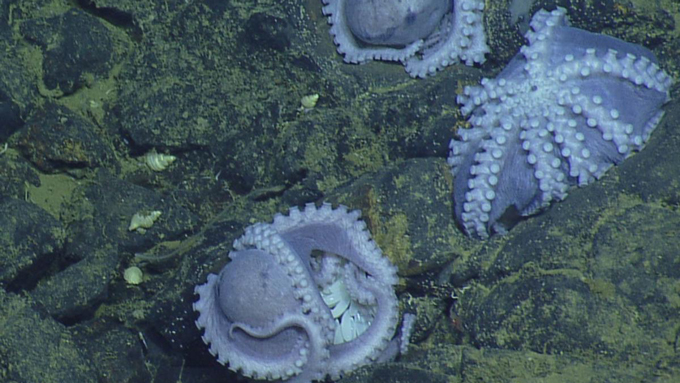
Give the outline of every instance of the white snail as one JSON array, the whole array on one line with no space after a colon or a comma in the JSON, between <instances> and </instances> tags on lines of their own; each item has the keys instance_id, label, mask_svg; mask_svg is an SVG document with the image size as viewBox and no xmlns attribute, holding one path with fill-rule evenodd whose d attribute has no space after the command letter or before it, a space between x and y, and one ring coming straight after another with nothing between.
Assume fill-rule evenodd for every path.
<instances>
[{"instance_id":1,"label":"white snail","mask_svg":"<svg viewBox=\"0 0 680 383\"><path fill-rule=\"evenodd\" d=\"M148 167L152 170L158 172L165 170L166 168L176 160L176 156L159 153L153 150L144 155L144 160Z\"/></svg>"},{"instance_id":2,"label":"white snail","mask_svg":"<svg viewBox=\"0 0 680 383\"><path fill-rule=\"evenodd\" d=\"M311 94L301 98L301 105L300 110L303 111L307 111L313 109L316 105L318 101L319 98L319 94Z\"/></svg>"},{"instance_id":3,"label":"white snail","mask_svg":"<svg viewBox=\"0 0 680 383\"><path fill-rule=\"evenodd\" d=\"M159 218L162 213L161 211L153 211L147 214L137 212L139 213L135 213L131 219L130 224L128 228L129 231L137 231L141 234L145 233L147 229L151 228L156 220Z\"/></svg>"},{"instance_id":4,"label":"white snail","mask_svg":"<svg viewBox=\"0 0 680 383\"><path fill-rule=\"evenodd\" d=\"M143 280L143 273L142 271L139 267L133 266L124 270L123 277L127 283L132 285L136 285L140 284Z\"/></svg>"}]
</instances>

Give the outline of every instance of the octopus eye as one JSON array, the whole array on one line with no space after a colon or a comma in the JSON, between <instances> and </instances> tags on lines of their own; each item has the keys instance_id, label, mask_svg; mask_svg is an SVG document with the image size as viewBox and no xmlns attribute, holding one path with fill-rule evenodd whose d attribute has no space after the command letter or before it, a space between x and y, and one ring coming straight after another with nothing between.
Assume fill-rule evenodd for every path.
<instances>
[{"instance_id":1,"label":"octopus eye","mask_svg":"<svg viewBox=\"0 0 680 383\"><path fill-rule=\"evenodd\" d=\"M409 11L404 20L407 25L411 25L411 24L415 23L417 17L417 13Z\"/></svg>"}]
</instances>

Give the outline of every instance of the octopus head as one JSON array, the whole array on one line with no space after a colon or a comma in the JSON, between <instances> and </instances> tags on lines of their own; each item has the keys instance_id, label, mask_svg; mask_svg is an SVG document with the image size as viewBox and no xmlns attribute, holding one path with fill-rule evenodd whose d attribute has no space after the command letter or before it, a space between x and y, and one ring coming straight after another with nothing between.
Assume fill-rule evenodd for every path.
<instances>
[{"instance_id":1,"label":"octopus head","mask_svg":"<svg viewBox=\"0 0 680 383\"><path fill-rule=\"evenodd\" d=\"M347 24L355 37L365 43L375 45L404 46L430 35L441 22L444 15L450 11L452 2L444 0L347 0L345 15Z\"/></svg>"}]
</instances>

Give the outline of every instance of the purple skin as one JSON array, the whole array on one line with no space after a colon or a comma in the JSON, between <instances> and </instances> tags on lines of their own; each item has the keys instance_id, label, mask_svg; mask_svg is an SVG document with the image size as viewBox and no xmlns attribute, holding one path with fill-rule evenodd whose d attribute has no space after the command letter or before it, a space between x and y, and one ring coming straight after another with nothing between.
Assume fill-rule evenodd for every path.
<instances>
[{"instance_id":1,"label":"purple skin","mask_svg":"<svg viewBox=\"0 0 680 383\"><path fill-rule=\"evenodd\" d=\"M258 224L251 226L235 244L236 251L230 252L231 262L217 275L209 274L207 283L196 288L200 298L193 306L200 314L197 325L205 330L204 341L210 344L210 352L231 369L251 378L300 383L323 379L327 376L336 379L358 367L376 361L388 360L398 354L401 338L392 340L398 322L398 308L393 286L397 281L396 270L370 239L363 222L357 220L358 212L348 212L343 206L333 211L328 204L318 209L311 204L302 212L292 208L290 217L278 215L273 224ZM337 331L346 317L335 315L320 293L337 281L342 281L352 297L352 303L363 319L347 321L353 330L356 322L365 326L349 338L339 340Z\"/></svg>"},{"instance_id":2,"label":"purple skin","mask_svg":"<svg viewBox=\"0 0 680 383\"><path fill-rule=\"evenodd\" d=\"M425 78L450 65L460 62L470 65L483 63L489 50L483 26L484 0L322 0L324 4L322 11L326 15L331 26L330 33L345 63L359 64L375 60L401 62L411 77Z\"/></svg>"},{"instance_id":3,"label":"purple skin","mask_svg":"<svg viewBox=\"0 0 680 383\"><path fill-rule=\"evenodd\" d=\"M365 43L375 45L404 46L429 36L440 23L444 15L451 10L452 1L444 0L347 0L345 15L349 28L354 36Z\"/></svg>"},{"instance_id":4,"label":"purple skin","mask_svg":"<svg viewBox=\"0 0 680 383\"><path fill-rule=\"evenodd\" d=\"M600 177L613 165L619 164L633 152L641 149L663 114L662 106L669 98L668 89L672 81L658 66L654 54L644 47L607 36L568 26L564 9L551 12L539 11L532 22L533 31L526 34L531 43L523 48L494 80L484 79L481 86L467 87L459 99L464 114L468 115L473 128L459 131L461 137L452 141L449 162L453 167L455 211L457 219L468 234L484 239L494 232L503 233L520 219L547 207L552 200L565 199L569 187L585 185Z\"/></svg>"},{"instance_id":5,"label":"purple skin","mask_svg":"<svg viewBox=\"0 0 680 383\"><path fill-rule=\"evenodd\" d=\"M231 263L222 270L216 287L217 291L218 306L223 316L218 316L225 327L230 329L229 333L233 343L239 343L241 347L264 357L275 358L280 355L282 351L300 348L297 343L304 333L300 328L292 326L279 332L269 329L278 327L272 323L274 318L282 318L291 314L291 308L296 308L300 305L294 297L293 288L284 270L279 267L267 253L257 250L247 250L239 253ZM243 276L252 276L249 278L240 278ZM268 347L261 347L266 343ZM265 342L262 337L268 338Z\"/></svg>"}]
</instances>

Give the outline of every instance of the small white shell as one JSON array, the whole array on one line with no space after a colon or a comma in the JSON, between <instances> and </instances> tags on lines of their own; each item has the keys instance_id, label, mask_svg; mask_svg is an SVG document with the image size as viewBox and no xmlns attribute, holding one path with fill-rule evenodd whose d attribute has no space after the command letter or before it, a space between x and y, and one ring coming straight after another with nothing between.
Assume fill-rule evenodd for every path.
<instances>
[{"instance_id":1,"label":"small white shell","mask_svg":"<svg viewBox=\"0 0 680 383\"><path fill-rule=\"evenodd\" d=\"M148 167L152 170L158 172L165 170L166 168L176 160L176 156L159 153L153 150L144 155L144 160Z\"/></svg>"},{"instance_id":2,"label":"small white shell","mask_svg":"<svg viewBox=\"0 0 680 383\"><path fill-rule=\"evenodd\" d=\"M128 228L129 231L137 231L142 234L144 234L146 230L152 227L155 221L159 218L162 213L161 211L153 211L147 214L137 212L139 213L135 213L131 219L130 224Z\"/></svg>"},{"instance_id":3,"label":"small white shell","mask_svg":"<svg viewBox=\"0 0 680 383\"><path fill-rule=\"evenodd\" d=\"M309 110L313 109L316 105L318 101L319 97L319 94L310 94L312 95L308 95L301 98L301 109L304 110Z\"/></svg>"},{"instance_id":4,"label":"small white shell","mask_svg":"<svg viewBox=\"0 0 680 383\"><path fill-rule=\"evenodd\" d=\"M128 284L135 285L136 285L140 284L143 280L143 273L142 271L139 267L133 266L124 270L123 276L125 280Z\"/></svg>"}]
</instances>

